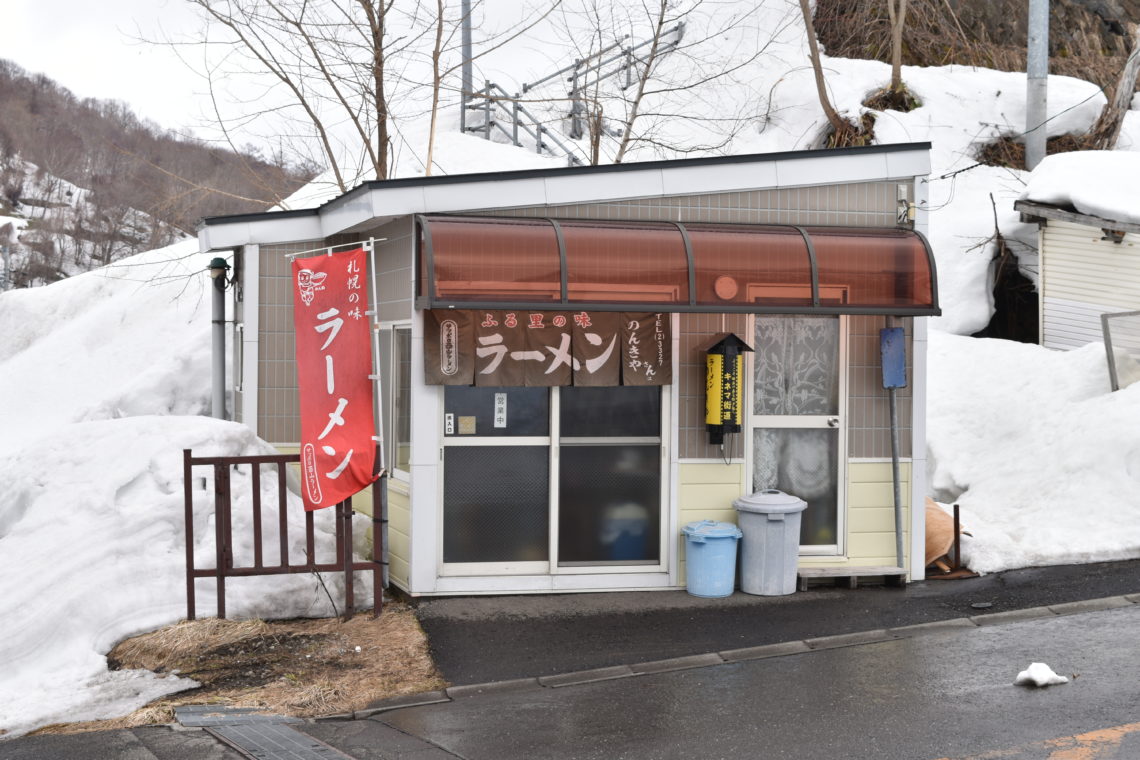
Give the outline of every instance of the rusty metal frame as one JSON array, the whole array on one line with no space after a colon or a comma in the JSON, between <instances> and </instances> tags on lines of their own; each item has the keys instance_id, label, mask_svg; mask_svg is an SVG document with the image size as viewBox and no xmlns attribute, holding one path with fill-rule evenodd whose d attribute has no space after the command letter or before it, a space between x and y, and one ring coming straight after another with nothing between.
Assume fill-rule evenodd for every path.
<instances>
[{"instance_id":1,"label":"rusty metal frame","mask_svg":"<svg viewBox=\"0 0 1140 760\"><path fill-rule=\"evenodd\" d=\"M196 620L195 579L215 578L217 586L217 618L225 619L225 578L321 572L343 572L345 576L344 619L350 619L354 615L353 571L372 570L374 598L373 616L378 618L383 608L383 579L386 562L380 557L386 519L386 473L382 473L372 485L373 527L372 559L364 561L352 561L352 508L350 499L336 504L336 559L331 562L316 562L313 512L305 513L305 563L292 565L288 553L286 466L300 461L300 454L224 457L194 457L191 450L184 449L184 460L187 620ZM193 499L192 477L195 466L214 468L215 566L210 568L196 567L194 558ZM235 566L232 551L232 498L230 481L231 469L239 465L250 465L253 503L254 562L252 566ZM275 466L277 471L277 507L279 530L279 565L265 565L262 528L261 468L265 465Z\"/></svg>"}]
</instances>

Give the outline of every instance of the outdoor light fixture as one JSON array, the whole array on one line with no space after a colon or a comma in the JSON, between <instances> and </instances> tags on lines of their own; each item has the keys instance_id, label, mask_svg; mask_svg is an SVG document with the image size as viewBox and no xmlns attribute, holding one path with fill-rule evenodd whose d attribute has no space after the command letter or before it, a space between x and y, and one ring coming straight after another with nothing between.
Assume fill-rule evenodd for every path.
<instances>
[{"instance_id":1,"label":"outdoor light fixture","mask_svg":"<svg viewBox=\"0 0 1140 760\"><path fill-rule=\"evenodd\" d=\"M207 268L210 274L211 278L216 279L220 277L224 278L230 267L224 258L220 257L215 257L210 262Z\"/></svg>"}]
</instances>

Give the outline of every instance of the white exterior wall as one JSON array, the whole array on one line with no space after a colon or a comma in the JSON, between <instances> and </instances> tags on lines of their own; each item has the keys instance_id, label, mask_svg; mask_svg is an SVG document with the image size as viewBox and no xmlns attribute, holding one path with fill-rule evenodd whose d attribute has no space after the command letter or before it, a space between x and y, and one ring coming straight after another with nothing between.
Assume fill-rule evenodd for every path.
<instances>
[{"instance_id":1,"label":"white exterior wall","mask_svg":"<svg viewBox=\"0 0 1140 760\"><path fill-rule=\"evenodd\" d=\"M1049 220L1040 233L1041 267L1041 342L1045 347L1065 350L1103 340L1100 318L1101 313L1140 310L1140 236L1128 233L1120 244L1101 239L1105 234L1098 228L1053 220Z\"/></svg>"}]
</instances>

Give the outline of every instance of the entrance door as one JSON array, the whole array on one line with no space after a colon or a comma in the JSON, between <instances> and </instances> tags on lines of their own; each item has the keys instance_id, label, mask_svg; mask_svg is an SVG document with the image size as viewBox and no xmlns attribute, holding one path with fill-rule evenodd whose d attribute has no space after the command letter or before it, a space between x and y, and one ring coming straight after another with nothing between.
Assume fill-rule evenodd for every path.
<instances>
[{"instance_id":1,"label":"entrance door","mask_svg":"<svg viewBox=\"0 0 1140 760\"><path fill-rule=\"evenodd\" d=\"M801 517L801 554L842 554L844 533L843 484L846 454L845 413L845 319L838 317L756 316L754 334L754 375L752 429L752 482L754 490L775 488L803 499L809 505Z\"/></svg>"},{"instance_id":2,"label":"entrance door","mask_svg":"<svg viewBox=\"0 0 1140 760\"><path fill-rule=\"evenodd\" d=\"M550 391L544 388L446 386L444 396L443 504L442 561L452 573L544 573L548 571L550 514Z\"/></svg>"},{"instance_id":3,"label":"entrance door","mask_svg":"<svg viewBox=\"0 0 1140 760\"><path fill-rule=\"evenodd\" d=\"M557 563L560 568L659 564L661 559L661 457L662 395L659 387L566 387L559 390L558 511Z\"/></svg>"}]
</instances>

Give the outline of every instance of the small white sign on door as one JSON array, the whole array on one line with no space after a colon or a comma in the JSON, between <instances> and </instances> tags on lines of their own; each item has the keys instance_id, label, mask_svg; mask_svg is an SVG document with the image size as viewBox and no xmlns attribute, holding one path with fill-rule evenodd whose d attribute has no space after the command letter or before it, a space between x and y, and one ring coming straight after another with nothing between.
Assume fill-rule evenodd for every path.
<instances>
[{"instance_id":1,"label":"small white sign on door","mask_svg":"<svg viewBox=\"0 0 1140 760\"><path fill-rule=\"evenodd\" d=\"M496 428L507 428L507 393L495 393L494 406L494 419L493 426Z\"/></svg>"}]
</instances>

